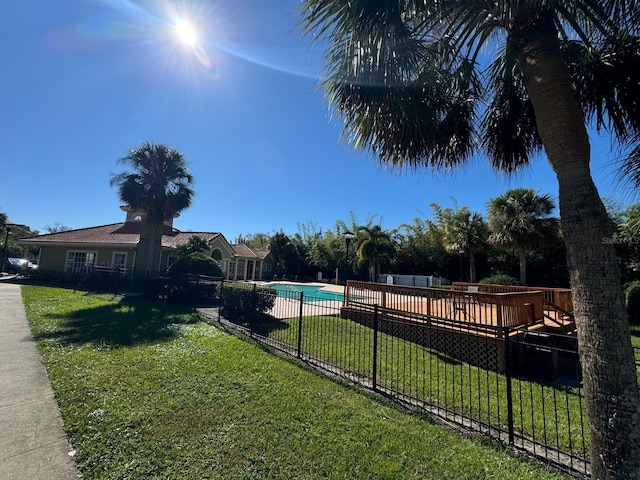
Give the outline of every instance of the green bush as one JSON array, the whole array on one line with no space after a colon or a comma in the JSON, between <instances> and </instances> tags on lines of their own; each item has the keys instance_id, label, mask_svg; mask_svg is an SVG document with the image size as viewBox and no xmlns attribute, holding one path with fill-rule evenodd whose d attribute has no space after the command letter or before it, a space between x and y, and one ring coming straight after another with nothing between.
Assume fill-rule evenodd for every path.
<instances>
[{"instance_id":1,"label":"green bush","mask_svg":"<svg viewBox=\"0 0 640 480\"><path fill-rule=\"evenodd\" d=\"M173 278L188 274L196 274L217 277L223 277L223 272L216 260L198 252L199 253L192 253L179 258L168 268L168 274Z\"/></svg>"},{"instance_id":2,"label":"green bush","mask_svg":"<svg viewBox=\"0 0 640 480\"><path fill-rule=\"evenodd\" d=\"M628 284L625 290L625 296L627 311L630 323L636 325L640 324L640 281L635 281Z\"/></svg>"},{"instance_id":3,"label":"green bush","mask_svg":"<svg viewBox=\"0 0 640 480\"><path fill-rule=\"evenodd\" d=\"M275 301L277 294L273 289L261 287L249 288L226 286L221 294L222 314L228 319L235 322L243 320L248 322L257 321L264 318L267 312L275 305Z\"/></svg>"},{"instance_id":4,"label":"green bush","mask_svg":"<svg viewBox=\"0 0 640 480\"><path fill-rule=\"evenodd\" d=\"M86 274L67 272L40 270L33 270L30 274L31 279L39 283L49 283L65 285L75 285L82 281L87 276Z\"/></svg>"},{"instance_id":5,"label":"green bush","mask_svg":"<svg viewBox=\"0 0 640 480\"><path fill-rule=\"evenodd\" d=\"M485 278L480 280L478 283L482 284L505 285L520 285L519 281L515 278L511 276L504 274L497 274Z\"/></svg>"},{"instance_id":6,"label":"green bush","mask_svg":"<svg viewBox=\"0 0 640 480\"><path fill-rule=\"evenodd\" d=\"M217 283L209 281L197 281L184 275L179 277L156 277L144 281L144 283L140 283L139 290L143 292L148 298L172 303L178 303L194 305L211 305L216 299Z\"/></svg>"}]
</instances>

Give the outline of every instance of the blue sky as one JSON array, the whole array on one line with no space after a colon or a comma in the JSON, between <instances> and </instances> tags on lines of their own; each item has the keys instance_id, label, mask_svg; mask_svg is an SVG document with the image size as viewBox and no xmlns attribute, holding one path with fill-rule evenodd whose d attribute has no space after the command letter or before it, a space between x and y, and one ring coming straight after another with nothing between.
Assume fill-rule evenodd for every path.
<instances>
[{"instance_id":1,"label":"blue sky","mask_svg":"<svg viewBox=\"0 0 640 480\"><path fill-rule=\"evenodd\" d=\"M116 161L143 141L165 144L182 152L195 178L193 204L174 224L181 230L222 232L231 242L240 234L282 231L293 235L302 223L332 229L336 220L348 220L352 211L362 224L371 216L388 229L430 214L430 204L467 206L484 214L486 202L510 188L525 186L557 197L557 181L545 158L534 161L532 167L510 179L494 175L480 156L460 171L439 174L388 170L368 155L339 142L340 120L332 116L317 86L322 52L295 28L297 0L142 1L124 0L19 0L5 7L0 47L2 105L0 109L0 161L5 178L0 189L0 208L12 221L38 229L57 224L80 228L123 221L116 188L109 186L109 178L125 168ZM630 196L615 183L609 141L597 139L592 142L592 171L601 195L629 204ZM201 39L194 49L177 40L173 22L180 17L193 20Z\"/></svg>"}]
</instances>

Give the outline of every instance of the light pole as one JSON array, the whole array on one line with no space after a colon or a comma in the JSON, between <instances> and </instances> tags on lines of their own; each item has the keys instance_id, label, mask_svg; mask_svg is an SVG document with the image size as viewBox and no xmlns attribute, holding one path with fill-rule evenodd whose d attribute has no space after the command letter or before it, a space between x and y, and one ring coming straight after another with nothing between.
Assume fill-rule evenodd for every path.
<instances>
[{"instance_id":1,"label":"light pole","mask_svg":"<svg viewBox=\"0 0 640 480\"><path fill-rule=\"evenodd\" d=\"M464 281L464 270L463 264L464 248L460 247L459 249L460 261L460 280L461 282Z\"/></svg>"},{"instance_id":2,"label":"light pole","mask_svg":"<svg viewBox=\"0 0 640 480\"><path fill-rule=\"evenodd\" d=\"M8 236L10 232L10 228L11 227L5 226L5 232L6 230L5 237L3 251L2 255L2 259L0 262L0 271L2 271L4 267L7 248L8 238Z\"/></svg>"}]
</instances>

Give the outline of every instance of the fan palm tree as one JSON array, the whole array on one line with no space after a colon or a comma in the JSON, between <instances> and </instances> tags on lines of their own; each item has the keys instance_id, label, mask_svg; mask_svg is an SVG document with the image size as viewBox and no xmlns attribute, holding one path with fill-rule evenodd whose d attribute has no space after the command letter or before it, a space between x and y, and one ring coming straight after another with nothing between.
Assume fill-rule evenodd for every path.
<instances>
[{"instance_id":1,"label":"fan palm tree","mask_svg":"<svg viewBox=\"0 0 640 480\"><path fill-rule=\"evenodd\" d=\"M443 240L446 250L450 252L463 254L465 253L469 255L469 276L470 282L477 282L475 259L476 254L485 248L487 236L487 226L481 214L477 212L471 212L468 207L461 207L454 210L450 208L442 209L437 203L432 203L431 207L438 221L443 227L444 233Z\"/></svg>"},{"instance_id":2,"label":"fan palm tree","mask_svg":"<svg viewBox=\"0 0 640 480\"><path fill-rule=\"evenodd\" d=\"M488 206L490 235L488 241L496 246L515 249L518 253L520 272L520 283L526 286L526 257L527 249L539 245L544 237L545 222L542 220L549 215L555 207L553 202L548 195L540 195L533 189L517 188L508 191L501 195L490 200Z\"/></svg>"},{"instance_id":3,"label":"fan palm tree","mask_svg":"<svg viewBox=\"0 0 640 480\"><path fill-rule=\"evenodd\" d=\"M566 245L583 371L587 415L590 423L592 472L595 478L640 478L640 395L614 248L601 240L611 236L610 223L590 173L591 154L586 122L593 121L597 129L608 131L626 146L636 146L640 136L640 41L638 34L640 16L636 0L497 0L489 2L466 0L303 0L300 8L302 29L327 45L325 90L329 103L344 119L344 138L391 166L433 169L455 169L482 148L494 169L511 173L528 164L531 157L544 150L558 180L561 223ZM488 68L484 68L486 52L497 52ZM633 166L633 155L623 164Z\"/></svg>"},{"instance_id":4,"label":"fan palm tree","mask_svg":"<svg viewBox=\"0 0 640 480\"><path fill-rule=\"evenodd\" d=\"M380 271L380 261L388 256L393 252L394 248L389 234L383 230L379 224L374 226L359 226L357 230L358 236L357 253L358 261L357 263L359 268L366 264L368 265L369 282L376 282Z\"/></svg>"},{"instance_id":5,"label":"fan palm tree","mask_svg":"<svg viewBox=\"0 0 640 480\"><path fill-rule=\"evenodd\" d=\"M145 142L130 151L130 153L119 161L129 166L131 170L114 175L111 179L111 186L118 186L119 198L131 208L144 211L138 249L138 255L147 271L158 271L164 222L175 217L179 213L190 206L194 193L191 187L193 177L187 168L185 160L181 153L164 145Z\"/></svg>"}]
</instances>

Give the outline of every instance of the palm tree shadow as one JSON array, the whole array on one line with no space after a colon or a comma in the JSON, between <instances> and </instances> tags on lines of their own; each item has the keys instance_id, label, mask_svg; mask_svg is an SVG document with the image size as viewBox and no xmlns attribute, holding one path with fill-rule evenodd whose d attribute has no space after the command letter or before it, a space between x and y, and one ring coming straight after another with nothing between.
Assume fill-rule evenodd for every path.
<instances>
[{"instance_id":1,"label":"palm tree shadow","mask_svg":"<svg viewBox=\"0 0 640 480\"><path fill-rule=\"evenodd\" d=\"M144 300L123 298L119 301L92 308L76 310L63 315L56 314L49 315L58 321L59 328L37 335L37 339L51 339L62 345L75 345L92 344L114 348L166 341L182 335L180 326L199 322L197 316L193 314L189 315L189 310L179 307L173 307L166 305L161 306Z\"/></svg>"}]
</instances>

